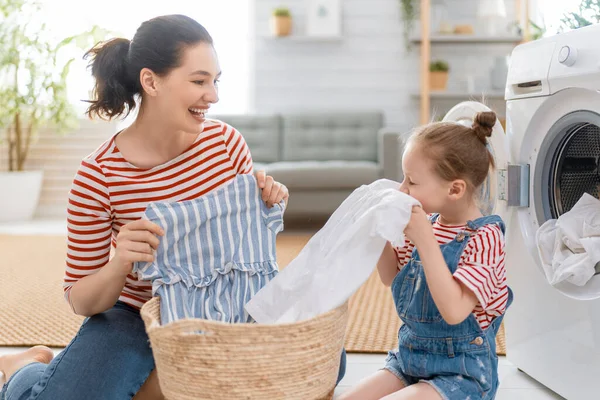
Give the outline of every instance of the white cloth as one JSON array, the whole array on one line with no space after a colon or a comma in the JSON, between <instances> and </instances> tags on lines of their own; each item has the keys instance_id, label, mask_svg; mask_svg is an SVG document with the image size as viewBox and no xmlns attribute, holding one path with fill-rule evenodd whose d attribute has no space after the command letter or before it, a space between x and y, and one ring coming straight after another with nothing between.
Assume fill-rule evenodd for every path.
<instances>
[{"instance_id":1,"label":"white cloth","mask_svg":"<svg viewBox=\"0 0 600 400\"><path fill-rule=\"evenodd\" d=\"M538 251L548 282L553 285L566 281L578 286L583 286L594 276L596 264L600 262L600 200L586 193L579 200L569 212L563 214L557 219L548 220L537 230L536 237Z\"/></svg>"},{"instance_id":2,"label":"white cloth","mask_svg":"<svg viewBox=\"0 0 600 400\"><path fill-rule=\"evenodd\" d=\"M410 219L413 205L420 205L417 200L399 191L400 183L385 179L381 179L371 184L359 187L336 210L322 229L314 235L295 259L252 298L246 305L247 312L259 323L290 323L311 318L340 306L367 280L372 273L387 241L398 244L404 243L404 230Z\"/></svg>"}]
</instances>

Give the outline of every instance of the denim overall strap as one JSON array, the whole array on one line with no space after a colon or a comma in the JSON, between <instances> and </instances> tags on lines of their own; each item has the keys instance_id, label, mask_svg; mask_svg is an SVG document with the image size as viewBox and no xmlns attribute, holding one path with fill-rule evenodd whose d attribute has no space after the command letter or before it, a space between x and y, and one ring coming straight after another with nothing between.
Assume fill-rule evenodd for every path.
<instances>
[{"instance_id":1,"label":"denim overall strap","mask_svg":"<svg viewBox=\"0 0 600 400\"><path fill-rule=\"evenodd\" d=\"M489 216L484 216L477 219L473 221L467 221L467 227L472 230L475 231L480 228L486 225L495 224L500 227L503 234L505 233L505 225L501 218L497 215L487 215Z\"/></svg>"}]
</instances>

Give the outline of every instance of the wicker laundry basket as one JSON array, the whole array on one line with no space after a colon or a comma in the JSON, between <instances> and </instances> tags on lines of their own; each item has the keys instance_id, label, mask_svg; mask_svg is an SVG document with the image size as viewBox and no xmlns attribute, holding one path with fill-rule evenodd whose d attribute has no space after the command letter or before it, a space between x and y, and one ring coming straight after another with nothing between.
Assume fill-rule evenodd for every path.
<instances>
[{"instance_id":1,"label":"wicker laundry basket","mask_svg":"<svg viewBox=\"0 0 600 400\"><path fill-rule=\"evenodd\" d=\"M187 319L160 326L160 300L156 296L142 307L141 312L150 340L161 388L165 397L170 400L203 399L266 399L305 400L332 399L337 377L348 317L348 303L312 319L290 324L268 325L246 323L242 324L230 324L200 319Z\"/></svg>"}]
</instances>

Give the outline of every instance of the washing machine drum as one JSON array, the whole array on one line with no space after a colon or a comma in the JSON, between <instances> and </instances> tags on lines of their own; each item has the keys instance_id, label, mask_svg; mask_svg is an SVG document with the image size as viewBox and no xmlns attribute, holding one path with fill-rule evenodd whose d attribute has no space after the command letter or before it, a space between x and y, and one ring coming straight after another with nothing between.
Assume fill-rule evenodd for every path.
<instances>
[{"instance_id":1,"label":"washing machine drum","mask_svg":"<svg viewBox=\"0 0 600 400\"><path fill-rule=\"evenodd\" d=\"M556 123L548 134L545 149L538 158L538 166L542 172L541 192L543 216L539 215L541 220L554 219L569 211L586 192L600 199L600 115L587 111L580 111L567 115Z\"/></svg>"}]
</instances>

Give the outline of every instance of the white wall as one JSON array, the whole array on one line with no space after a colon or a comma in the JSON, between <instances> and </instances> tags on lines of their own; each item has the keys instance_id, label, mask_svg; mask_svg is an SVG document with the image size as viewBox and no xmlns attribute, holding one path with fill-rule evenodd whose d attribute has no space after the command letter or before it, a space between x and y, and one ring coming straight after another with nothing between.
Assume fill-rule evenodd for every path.
<instances>
[{"instance_id":1,"label":"white wall","mask_svg":"<svg viewBox=\"0 0 600 400\"><path fill-rule=\"evenodd\" d=\"M407 129L418 122L419 101L410 94L419 90L419 46L406 53L398 0L343 0L343 36L340 41L324 42L309 42L270 38L269 21L272 8L283 5L289 6L294 16L295 34L302 35L305 27L305 8L309 0L255 0L251 25L251 38L254 45L249 50L253 65L251 111L261 113L309 110L325 111L330 110L383 110L388 124ZM33 146L27 169L45 168L45 177L37 217L57 217L64 218L68 191L81 158L87 155L118 129L112 124L95 124L84 121L80 129L70 135L59 136L49 132L42 132L39 141ZM509 54L511 45L436 45L432 50L433 58L443 58L450 62L451 70L449 88L464 88L464 76L469 68L475 71L483 85L487 82L494 54ZM474 21L477 0L448 0L448 19L455 23ZM458 99L433 103L439 114L456 103ZM0 143L0 171L5 169L5 149ZM506 0L507 11L514 14L514 0ZM500 112L504 102L496 101L490 104Z\"/></svg>"},{"instance_id":2,"label":"white wall","mask_svg":"<svg viewBox=\"0 0 600 400\"><path fill-rule=\"evenodd\" d=\"M418 99L410 95L419 90L419 49L417 44L410 53L405 51L403 28L398 0L342 0L343 36L340 41L302 41L270 37L269 22L271 10L278 6L289 6L293 15L294 35L304 35L307 0L255 0L254 27L256 38L254 60L254 90L253 111L263 113L305 110L367 110L376 109L384 111L388 125L410 126L418 122ZM489 72L495 55L509 55L512 46L504 44L495 45L483 44L433 45L432 59L442 58L450 62L451 70L449 88L465 88L464 78L467 68L471 68L477 77L479 91L489 82ZM447 0L447 19L454 23L474 22L477 5L477 0ZM433 103L439 114L461 99ZM506 0L508 19L514 19L514 0ZM503 101L494 101L490 105L502 113Z\"/></svg>"}]
</instances>

